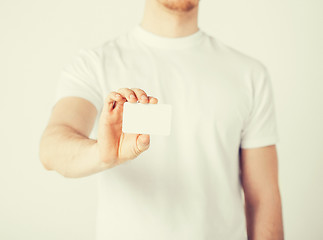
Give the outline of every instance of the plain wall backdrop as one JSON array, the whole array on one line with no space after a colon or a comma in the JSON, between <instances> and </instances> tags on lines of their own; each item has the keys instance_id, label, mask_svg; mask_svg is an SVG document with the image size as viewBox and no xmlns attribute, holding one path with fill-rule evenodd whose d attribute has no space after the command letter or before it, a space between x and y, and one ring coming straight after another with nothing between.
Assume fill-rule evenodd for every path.
<instances>
[{"instance_id":1,"label":"plain wall backdrop","mask_svg":"<svg viewBox=\"0 0 323 240\"><path fill-rule=\"evenodd\" d=\"M83 240L94 239L97 192L95 175L77 179L67 179L55 172L46 171L41 164L38 155L40 138L49 118L58 79L61 68L70 61L80 48L92 48L129 29L141 21L144 7L144 0L124 0L120 1L104 0L87 0L83 1L69 0L46 1L42 0L1 0L0 5L0 156L0 239L67 240L74 239ZM269 69L273 84L280 140L277 145L279 161L279 179L282 198L285 239L290 240L323 240L323 234L323 82L323 0L317 0L229 0L223 1L201 0L199 12L199 27L229 45L263 62Z\"/></svg>"}]
</instances>

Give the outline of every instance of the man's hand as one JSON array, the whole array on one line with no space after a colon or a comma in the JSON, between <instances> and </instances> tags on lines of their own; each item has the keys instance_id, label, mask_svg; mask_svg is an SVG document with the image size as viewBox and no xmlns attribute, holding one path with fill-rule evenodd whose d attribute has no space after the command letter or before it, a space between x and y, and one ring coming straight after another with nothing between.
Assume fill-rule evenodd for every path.
<instances>
[{"instance_id":1,"label":"man's hand","mask_svg":"<svg viewBox=\"0 0 323 240\"><path fill-rule=\"evenodd\" d=\"M143 90L136 88L122 88L115 92L110 92L105 101L99 121L98 129L97 146L100 160L108 164L112 167L123 163L128 160L134 159L140 154L149 148L150 142L150 135L146 134L131 134L122 132L123 106L126 101L134 103L138 101L145 104L157 104L159 99L147 95Z\"/></svg>"},{"instance_id":2,"label":"man's hand","mask_svg":"<svg viewBox=\"0 0 323 240\"><path fill-rule=\"evenodd\" d=\"M101 114L99 123L98 136L97 140L90 139L89 136L96 118L97 111L94 105L84 98L71 96L62 98L55 104L47 126L44 131L40 140L39 157L44 166L48 170L54 170L66 177L75 178L87 176L103 171L134 158L144 151L148 149L150 141L149 135L133 134L126 134L122 133L122 127L123 105L125 101L135 102L139 99L141 103L150 103L155 104L159 101L151 96L146 99L140 99L143 95L147 97L146 93L142 90L138 89L128 89L124 88L117 91L120 96L116 96L117 92L111 92L106 99ZM132 93L136 98L129 98Z\"/></svg>"}]
</instances>

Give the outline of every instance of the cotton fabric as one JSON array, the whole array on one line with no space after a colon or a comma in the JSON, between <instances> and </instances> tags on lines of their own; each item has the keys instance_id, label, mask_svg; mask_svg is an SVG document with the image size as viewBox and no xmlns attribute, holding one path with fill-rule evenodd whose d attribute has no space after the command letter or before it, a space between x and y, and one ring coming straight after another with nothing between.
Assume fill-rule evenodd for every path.
<instances>
[{"instance_id":1,"label":"cotton fabric","mask_svg":"<svg viewBox=\"0 0 323 240\"><path fill-rule=\"evenodd\" d=\"M104 100L108 94L121 88L140 88L150 96L158 97L159 103L171 104L173 108L171 134L167 136L151 135L151 142L148 150L135 159L97 174L98 184L98 199L96 240L152 240L247 240L243 198L239 174L239 148L254 148L277 144L278 138L273 89L268 69L262 62L225 44L219 39L199 28L197 32L184 37L174 38L163 37L146 30L138 23L128 31L108 40L100 45L89 49L81 49L71 62L62 69L54 103L65 96L74 96L84 98L93 104L98 113L94 128L90 137L96 139L98 120Z\"/></svg>"}]
</instances>

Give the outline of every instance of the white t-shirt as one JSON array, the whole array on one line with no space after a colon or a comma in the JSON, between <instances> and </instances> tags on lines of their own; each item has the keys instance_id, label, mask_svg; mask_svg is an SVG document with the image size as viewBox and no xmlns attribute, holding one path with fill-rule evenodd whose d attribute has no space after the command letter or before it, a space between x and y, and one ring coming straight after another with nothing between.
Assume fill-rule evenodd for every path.
<instances>
[{"instance_id":1,"label":"white t-shirt","mask_svg":"<svg viewBox=\"0 0 323 240\"><path fill-rule=\"evenodd\" d=\"M147 94L158 98L160 103L172 104L173 109L171 135L167 136L151 135L151 147L135 159L97 174L98 179L97 240L228 240L247 240L243 197L239 175L239 148L253 148L276 144L278 140L273 93L271 82L267 69L260 61L232 48L200 29L189 36L177 38L167 38L151 33L137 24L132 29L90 49L81 49L72 62L63 68L57 91L56 100L65 96L78 96L91 101L100 114L105 97L112 91L116 91L120 88L139 88L145 90ZM90 137L96 139L99 114Z\"/></svg>"}]
</instances>

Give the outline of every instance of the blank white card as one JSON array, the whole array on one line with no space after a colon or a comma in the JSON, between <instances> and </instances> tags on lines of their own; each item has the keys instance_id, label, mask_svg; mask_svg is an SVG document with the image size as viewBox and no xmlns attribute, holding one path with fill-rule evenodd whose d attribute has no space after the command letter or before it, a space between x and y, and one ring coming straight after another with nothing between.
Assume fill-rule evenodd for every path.
<instances>
[{"instance_id":1,"label":"blank white card","mask_svg":"<svg viewBox=\"0 0 323 240\"><path fill-rule=\"evenodd\" d=\"M165 135L165 136L170 134L171 126L171 122L172 106L168 104L150 104L136 103L124 102L123 113L122 131L125 133L148 134Z\"/></svg>"}]
</instances>

